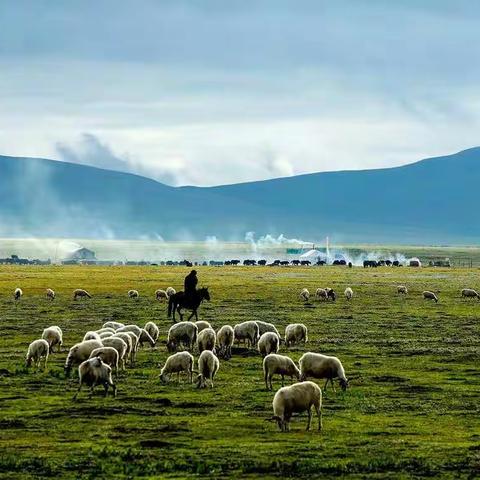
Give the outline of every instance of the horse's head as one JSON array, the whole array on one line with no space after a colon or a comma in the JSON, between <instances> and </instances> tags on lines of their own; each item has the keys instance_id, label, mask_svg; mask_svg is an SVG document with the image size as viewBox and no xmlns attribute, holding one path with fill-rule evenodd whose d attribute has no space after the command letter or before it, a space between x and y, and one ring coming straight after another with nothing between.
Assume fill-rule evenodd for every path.
<instances>
[{"instance_id":1,"label":"horse's head","mask_svg":"<svg viewBox=\"0 0 480 480\"><path fill-rule=\"evenodd\" d=\"M203 287L198 290L198 293L201 299L204 300L210 301L210 295L208 289L208 287Z\"/></svg>"}]
</instances>

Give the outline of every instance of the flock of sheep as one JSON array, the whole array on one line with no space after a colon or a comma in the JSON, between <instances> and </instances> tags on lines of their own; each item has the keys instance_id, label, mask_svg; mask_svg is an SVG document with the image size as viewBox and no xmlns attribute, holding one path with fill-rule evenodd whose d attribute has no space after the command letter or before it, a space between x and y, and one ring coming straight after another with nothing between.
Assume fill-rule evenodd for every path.
<instances>
[{"instance_id":1,"label":"flock of sheep","mask_svg":"<svg viewBox=\"0 0 480 480\"><path fill-rule=\"evenodd\" d=\"M316 288L315 297L318 300L336 300L336 294L332 288ZM465 288L461 290L461 298L476 298L480 300L480 295L476 290L469 288ZM423 291L422 294L423 298L427 300L432 300L438 303L438 297L433 291ZM310 298L310 293L307 288L303 288L300 292L300 298L306 302L308 302ZM353 298L354 294L352 287L347 287L344 292L345 298L349 301ZM408 290L405 285L397 285L397 291L399 294L408 295Z\"/></svg>"},{"instance_id":2,"label":"flock of sheep","mask_svg":"<svg viewBox=\"0 0 480 480\"><path fill-rule=\"evenodd\" d=\"M336 378L344 391L349 385L340 359L312 352L305 353L297 364L288 356L278 354L282 343L286 348L309 341L307 327L300 323L287 325L283 338L274 324L261 321L246 321L233 326L225 325L215 331L207 321L182 321L171 326L167 332L166 345L169 356L162 367L159 377L161 382L168 383L172 375L177 374L177 382L181 373L186 373L189 383L193 383L193 374L197 374L196 383L198 388L213 387L215 377L220 367L220 360L232 359L232 348L235 343L258 351L263 358L263 376L266 390L273 390L272 379L276 374L281 377L282 387L274 394L272 419L276 420L281 431L288 431L292 414L306 411L308 415L307 431L310 427L313 406L318 417L318 428L322 429L322 390L307 378L326 379L325 388ZM70 348L65 363L65 375L69 376L73 367L78 367L79 384L74 400L84 384L90 388L92 394L96 386L103 385L105 397L110 387L115 397L117 389L112 377L113 372L117 378L119 370L134 366L139 348L147 343L154 348L160 337L159 327L151 320L142 328L136 325L125 325L119 322L107 321L98 330L86 332L82 340ZM43 359L45 369L50 354L63 345L63 333L59 326L50 326L43 331L41 338L35 340L29 345L26 357L26 365L39 368ZM332 288L318 288L314 295L319 300L336 300L336 294ZM158 300L168 299L176 291L171 287L165 290L157 290L154 297ZM472 289L462 289L462 297L480 299L479 293ZM76 288L73 293L73 299L93 297L85 290ZM433 292L425 291L422 297L438 302L438 298ZM344 294L346 300L352 300L354 293L351 287L346 287ZM304 288L300 293L301 300L308 301L310 297L308 289ZM396 292L404 295L408 294L407 286L399 285ZM14 292L14 300L19 300L24 293L18 287ZM50 287L46 292L46 297L53 301L56 294ZM131 298L139 298L138 290L130 290L127 295ZM285 377L298 381L289 386L284 386ZM193 354L195 349L198 351L197 370Z\"/></svg>"}]
</instances>

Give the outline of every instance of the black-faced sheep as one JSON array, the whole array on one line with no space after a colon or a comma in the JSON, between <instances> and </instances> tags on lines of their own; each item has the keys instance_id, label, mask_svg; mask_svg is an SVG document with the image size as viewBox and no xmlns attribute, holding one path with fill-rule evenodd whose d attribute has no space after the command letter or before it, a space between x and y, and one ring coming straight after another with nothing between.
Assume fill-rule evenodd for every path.
<instances>
[{"instance_id":1,"label":"black-faced sheep","mask_svg":"<svg viewBox=\"0 0 480 480\"><path fill-rule=\"evenodd\" d=\"M342 390L346 390L348 383L342 363L337 357L329 356L311 352L307 352L301 357L299 361L301 376L301 380L305 380L309 377L320 379L327 379L324 388L326 390L329 380L335 392L335 390L333 379L338 378Z\"/></svg>"}]
</instances>

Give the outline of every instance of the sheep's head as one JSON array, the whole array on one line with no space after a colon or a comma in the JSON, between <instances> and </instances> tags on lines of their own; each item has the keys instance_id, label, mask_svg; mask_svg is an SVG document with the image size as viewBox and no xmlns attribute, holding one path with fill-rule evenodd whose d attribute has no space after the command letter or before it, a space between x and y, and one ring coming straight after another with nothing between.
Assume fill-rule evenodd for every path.
<instances>
[{"instance_id":1,"label":"sheep's head","mask_svg":"<svg viewBox=\"0 0 480 480\"><path fill-rule=\"evenodd\" d=\"M339 382L340 386L344 392L348 387L349 385L348 379L341 379L340 377Z\"/></svg>"},{"instance_id":2,"label":"sheep's head","mask_svg":"<svg viewBox=\"0 0 480 480\"><path fill-rule=\"evenodd\" d=\"M30 367L32 364L32 359L31 357L27 357L25 365L26 367Z\"/></svg>"},{"instance_id":3,"label":"sheep's head","mask_svg":"<svg viewBox=\"0 0 480 480\"><path fill-rule=\"evenodd\" d=\"M167 383L168 381L168 374L162 372L159 376L161 382L163 383Z\"/></svg>"},{"instance_id":4,"label":"sheep's head","mask_svg":"<svg viewBox=\"0 0 480 480\"><path fill-rule=\"evenodd\" d=\"M167 351L170 353L172 353L176 351L177 347L177 345L175 341L171 340L169 342L168 340L166 347L167 345Z\"/></svg>"},{"instance_id":5,"label":"sheep's head","mask_svg":"<svg viewBox=\"0 0 480 480\"><path fill-rule=\"evenodd\" d=\"M197 384L197 388L205 388L206 386L204 376L201 374L200 373L197 377L196 384Z\"/></svg>"}]
</instances>

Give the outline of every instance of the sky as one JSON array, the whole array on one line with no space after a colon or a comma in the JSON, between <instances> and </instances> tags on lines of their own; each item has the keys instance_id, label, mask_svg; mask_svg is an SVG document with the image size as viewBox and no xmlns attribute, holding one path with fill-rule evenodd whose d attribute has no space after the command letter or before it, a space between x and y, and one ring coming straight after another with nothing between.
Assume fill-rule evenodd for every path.
<instances>
[{"instance_id":1,"label":"sky","mask_svg":"<svg viewBox=\"0 0 480 480\"><path fill-rule=\"evenodd\" d=\"M319 171L391 167L480 145L480 3L469 0L417 0L255 1L112 0L67 2L60 0L3 0L0 4L0 154L51 158L141 174L171 185L214 185L250 181Z\"/></svg>"}]
</instances>

